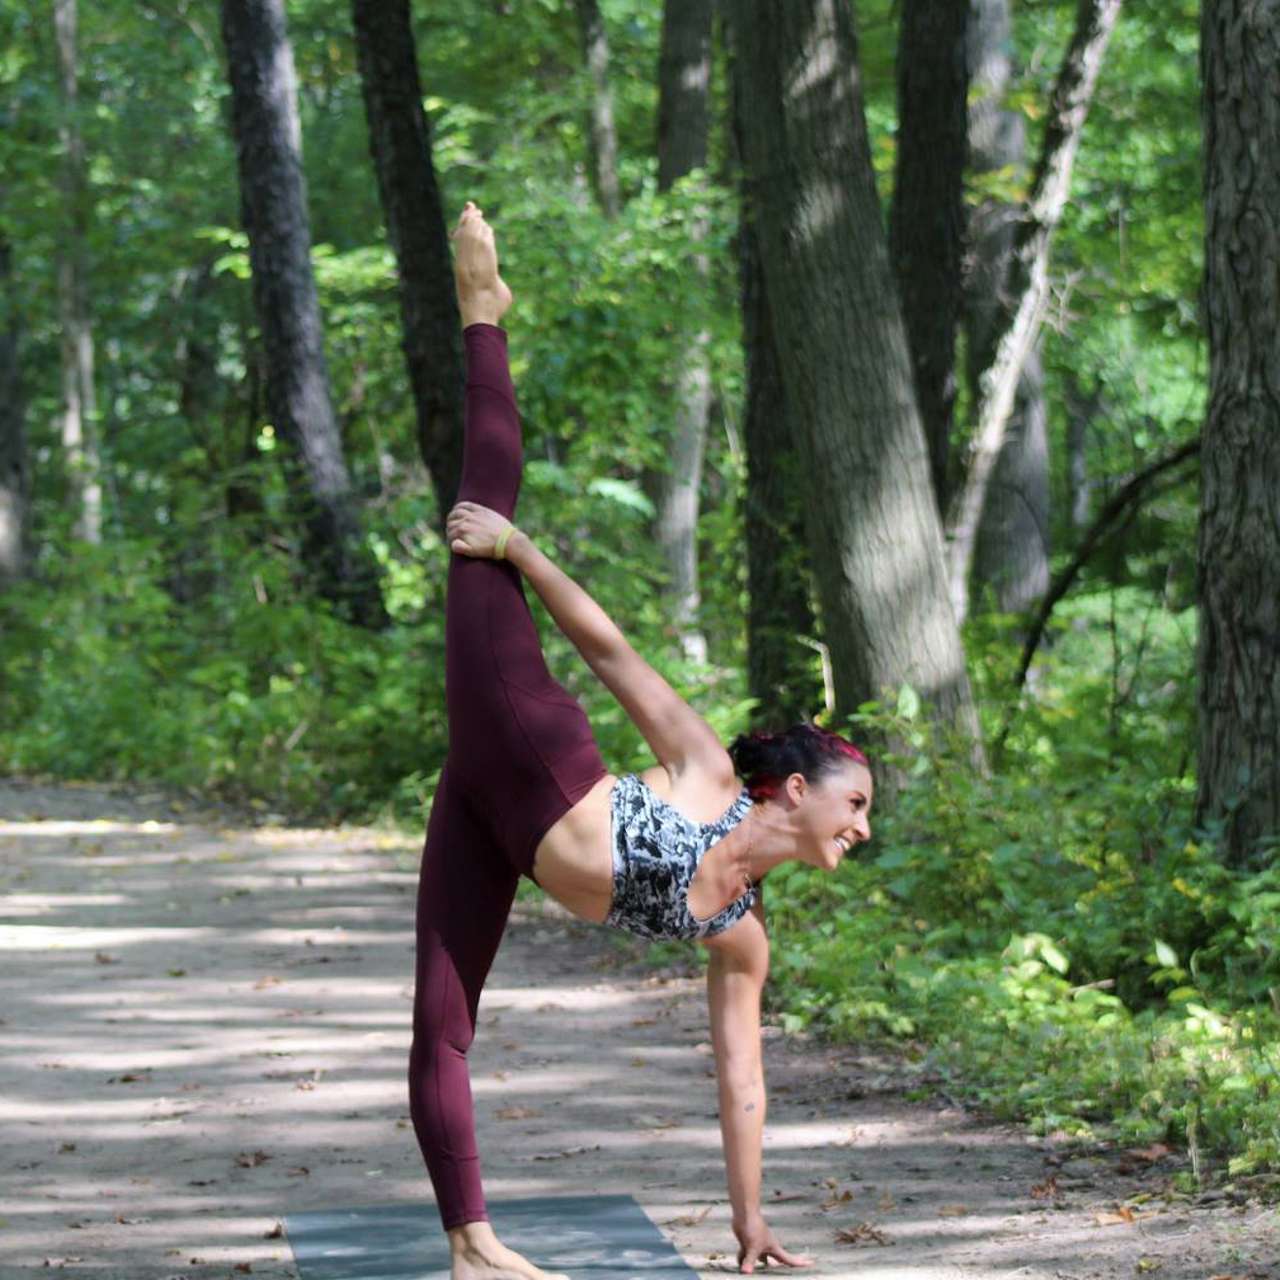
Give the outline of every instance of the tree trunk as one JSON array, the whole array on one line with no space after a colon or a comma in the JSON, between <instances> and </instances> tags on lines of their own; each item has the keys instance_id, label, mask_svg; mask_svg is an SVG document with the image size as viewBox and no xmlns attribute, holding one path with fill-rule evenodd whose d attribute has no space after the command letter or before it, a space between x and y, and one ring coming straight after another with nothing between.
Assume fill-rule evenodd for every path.
<instances>
[{"instance_id":1,"label":"tree trunk","mask_svg":"<svg viewBox=\"0 0 1280 1280\"><path fill-rule=\"evenodd\" d=\"M1047 418L1038 346L1029 353L1018 382L1014 404L983 508L974 559L974 578L990 587L999 611L1018 614L1032 607L1049 588L1049 541L1050 487ZM1025 163L1025 134L1022 115L1002 106L1012 78L1010 0L971 0L968 45L971 86L968 121L971 170L977 174L1006 173L1019 180ZM970 266L965 290L968 378L976 403L981 375L995 357L994 338L1001 326L998 317L1007 309L1017 210L1011 202L988 196L970 210L969 226Z\"/></svg>"},{"instance_id":2,"label":"tree trunk","mask_svg":"<svg viewBox=\"0 0 1280 1280\"><path fill-rule=\"evenodd\" d=\"M310 258L310 235L292 53L286 34L283 0L222 0L222 26L227 55L244 224L249 240L255 305L266 351L266 400L275 427L294 457L285 463L292 498L305 531L304 557L315 573L320 590L360 625L379 626L386 622L373 557L364 542L331 401L318 305Z\"/></svg>"},{"instance_id":3,"label":"tree trunk","mask_svg":"<svg viewBox=\"0 0 1280 1280\"><path fill-rule=\"evenodd\" d=\"M615 218L621 209L617 172L617 144L613 113L612 95L609 82L609 47L606 29L596 0L574 0L586 66L592 83L592 96L588 119L588 163L593 185L602 210L607 218Z\"/></svg>"},{"instance_id":4,"label":"tree trunk","mask_svg":"<svg viewBox=\"0 0 1280 1280\"><path fill-rule=\"evenodd\" d=\"M1209 346L1209 400L1203 435L1198 559L1199 633L1199 819L1223 827L1223 857L1234 866L1274 859L1280 827L1280 499L1280 275L1280 0L1203 0L1201 33L1206 215L1204 300Z\"/></svg>"},{"instance_id":5,"label":"tree trunk","mask_svg":"<svg viewBox=\"0 0 1280 1280\"><path fill-rule=\"evenodd\" d=\"M1101 382L1097 383L1091 392L1085 392L1074 377L1068 377L1063 401L1067 417L1066 432L1067 466L1067 492L1070 526L1077 535L1089 526L1092 491L1087 462L1087 442L1090 427L1102 408Z\"/></svg>"},{"instance_id":6,"label":"tree trunk","mask_svg":"<svg viewBox=\"0 0 1280 1280\"><path fill-rule=\"evenodd\" d=\"M748 689L757 702L752 719L756 725L778 729L811 717L822 708L822 690L815 676L815 658L810 644L818 632L810 601L811 575L804 534L803 473L795 439L797 426L787 408L754 229L745 206L740 227L742 282L743 339L746 374L744 425L747 478L744 522L748 568Z\"/></svg>"},{"instance_id":7,"label":"tree trunk","mask_svg":"<svg viewBox=\"0 0 1280 1280\"><path fill-rule=\"evenodd\" d=\"M389 238L397 260L404 354L415 401L419 449L433 483L441 524L455 500L461 472L464 372L461 331L444 209L434 170L430 126L424 110L408 0L352 0L353 21L372 154Z\"/></svg>"},{"instance_id":8,"label":"tree trunk","mask_svg":"<svg viewBox=\"0 0 1280 1280\"><path fill-rule=\"evenodd\" d=\"M16 295L12 282L12 262L10 245L0 232L0 591L25 576L27 564L27 537L29 469L25 429L25 407L21 389L19 354L20 327Z\"/></svg>"},{"instance_id":9,"label":"tree trunk","mask_svg":"<svg viewBox=\"0 0 1280 1280\"><path fill-rule=\"evenodd\" d=\"M708 352L710 334L699 326L695 332L678 334L678 369L670 397L675 421L667 468L653 478L657 511L655 531L668 574L667 594L686 659L706 663L707 643L698 625L699 598L697 536L701 481L711 386ZM657 139L659 192L668 192L677 180L706 165L708 104L711 64L712 0L665 0L659 74L659 102ZM695 253L690 264L699 289L705 288L710 268L705 253ZM694 241L704 242L707 228L701 219L689 231Z\"/></svg>"},{"instance_id":10,"label":"tree trunk","mask_svg":"<svg viewBox=\"0 0 1280 1280\"><path fill-rule=\"evenodd\" d=\"M966 113L969 73L966 55L967 4L958 2L938 3L934 0L903 0L897 59L898 126L894 194L890 220L890 257L894 266L908 339L917 402L929 450L931 473L940 513L945 510L955 389L955 335L961 304L965 218L963 202L963 181L968 145Z\"/></svg>"},{"instance_id":11,"label":"tree trunk","mask_svg":"<svg viewBox=\"0 0 1280 1280\"><path fill-rule=\"evenodd\" d=\"M994 338L996 355L981 379L981 394L965 477L950 505L947 522L949 588L956 618L962 622L968 611L968 581L989 480L1003 441L1022 369L1037 340L1048 300L1048 255L1051 242L1069 193L1072 167L1102 60L1119 12L1121 0L1078 0L1076 29L1057 79L1045 132L1044 145L1025 212L1020 223L1010 275L1010 305Z\"/></svg>"},{"instance_id":12,"label":"tree trunk","mask_svg":"<svg viewBox=\"0 0 1280 1280\"><path fill-rule=\"evenodd\" d=\"M912 685L941 721L976 741L978 731L960 639L946 592L943 550L923 431L915 406L906 338L891 273L865 126L851 13L842 0L733 0L735 68L743 114L742 143L748 211L758 229L760 253L788 408L794 414L806 475L807 533L835 680L836 715L842 720L867 700L894 699L903 683Z\"/></svg>"},{"instance_id":13,"label":"tree trunk","mask_svg":"<svg viewBox=\"0 0 1280 1280\"><path fill-rule=\"evenodd\" d=\"M83 141L80 129L78 95L77 0L54 0L54 21L61 96L59 136L63 154L60 175L64 212L64 238L58 249L58 307L61 332L62 400L61 434L76 536L90 543L100 543L102 524L101 466L97 442L93 340L88 295L88 254L89 197Z\"/></svg>"}]
</instances>

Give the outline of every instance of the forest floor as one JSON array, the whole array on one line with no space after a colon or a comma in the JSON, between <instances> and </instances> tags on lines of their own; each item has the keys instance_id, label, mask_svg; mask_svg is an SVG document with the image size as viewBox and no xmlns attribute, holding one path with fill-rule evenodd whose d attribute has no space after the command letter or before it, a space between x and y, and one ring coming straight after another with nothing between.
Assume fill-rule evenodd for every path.
<instances>
[{"instance_id":1,"label":"forest floor","mask_svg":"<svg viewBox=\"0 0 1280 1280\"><path fill-rule=\"evenodd\" d=\"M298 1276L280 1221L301 1211L430 1200L431 1195L408 1115L405 1081L413 974L413 911L419 840L373 829L303 830L212 811L154 792L0 780L0 1111L5 1157L0 1172L0 1279L64 1273L104 1280ZM1240 1194L1182 1195L1172 1190L1180 1156L1037 1139L946 1102L909 1102L921 1069L905 1059L765 1028L769 1107L765 1143L765 1212L785 1246L818 1259L800 1274L880 1280L978 1280L985 1277L1195 1280L1280 1278L1280 1215ZM736 1272L704 993L691 943L688 962L655 972L638 941L585 924L544 898L518 902L483 999L471 1065L488 1196L632 1194L701 1277Z\"/></svg>"}]
</instances>

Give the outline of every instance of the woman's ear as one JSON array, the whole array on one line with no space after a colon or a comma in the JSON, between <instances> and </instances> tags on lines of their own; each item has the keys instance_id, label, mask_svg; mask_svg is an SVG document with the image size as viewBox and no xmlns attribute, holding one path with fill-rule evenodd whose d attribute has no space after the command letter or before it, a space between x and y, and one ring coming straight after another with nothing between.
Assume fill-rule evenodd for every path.
<instances>
[{"instance_id":1,"label":"woman's ear","mask_svg":"<svg viewBox=\"0 0 1280 1280\"><path fill-rule=\"evenodd\" d=\"M795 772L787 777L784 784L784 792L794 805L802 804L808 789L808 784L803 774Z\"/></svg>"}]
</instances>

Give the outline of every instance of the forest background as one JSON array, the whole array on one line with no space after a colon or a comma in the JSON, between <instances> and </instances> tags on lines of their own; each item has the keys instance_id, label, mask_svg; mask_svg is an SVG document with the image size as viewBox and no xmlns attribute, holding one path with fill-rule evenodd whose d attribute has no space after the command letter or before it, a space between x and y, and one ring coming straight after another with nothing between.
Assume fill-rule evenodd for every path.
<instances>
[{"instance_id":1,"label":"forest background","mask_svg":"<svg viewBox=\"0 0 1280 1280\"><path fill-rule=\"evenodd\" d=\"M474 198L495 226L517 305L506 319L526 436L520 524L587 589L723 737L808 714L873 746L886 780L869 852L831 877L797 866L770 877L771 999L787 1027L893 1039L928 1064L928 1078L1038 1129L1186 1145L1196 1181L1266 1175L1280 1166L1279 877L1267 849L1240 856L1197 802L1197 479L1193 450L1206 416L1210 355L1200 300L1205 241L1199 6L1191 0L1127 0L1106 50L1051 250L1043 329L1024 375L1010 439L1029 447L1008 475L997 464L959 635L985 758L911 677L851 698L822 586L819 456L759 417L760 331L749 310L763 289L743 231L741 128L722 14L706 40L705 154L663 173L663 6L655 0L461 0L414 9L412 30L444 219ZM406 370L398 268L379 195L352 16L346 0L290 0L288 8L314 273L333 419L375 603L333 590L298 502L293 439L272 420L262 315L255 302L223 31L213 5L110 0L82 8L72 50L74 98L52 7L0 0L0 479L22 525L0 591L0 770L14 774L172 783L302 820L422 822L444 755L442 501ZM965 173L964 219L1025 201L1059 71L1086 3L974 0L996 26L1008 77L987 93L1015 149ZM857 58L882 243L904 245L894 213L910 3L860 0ZM606 760L619 773L647 762L643 741L534 602L552 670L586 705ZM982 399L972 298L959 326L944 418L954 457L932 455L935 483L954 483ZM892 572L882 541L838 548L840 570L873 580ZM1057 586L1046 631L1021 679L1033 614ZM697 405L696 467L681 429ZM792 477L763 500L751 477ZM778 348L802 348L808 336L793 323Z\"/></svg>"}]
</instances>

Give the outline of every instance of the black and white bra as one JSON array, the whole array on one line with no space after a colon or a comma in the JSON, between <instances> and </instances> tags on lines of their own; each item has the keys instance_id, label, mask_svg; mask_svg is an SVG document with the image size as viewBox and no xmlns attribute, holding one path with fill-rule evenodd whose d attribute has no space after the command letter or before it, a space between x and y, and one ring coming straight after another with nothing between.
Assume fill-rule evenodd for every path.
<instances>
[{"instance_id":1,"label":"black and white bra","mask_svg":"<svg viewBox=\"0 0 1280 1280\"><path fill-rule=\"evenodd\" d=\"M689 886L705 853L743 820L753 804L745 787L724 815L709 824L695 823L665 801L634 773L620 777L611 792L613 879L613 902L604 923L652 940L708 938L726 930L750 910L758 898L758 887L754 884L743 895L706 921L695 918L688 907Z\"/></svg>"}]
</instances>

